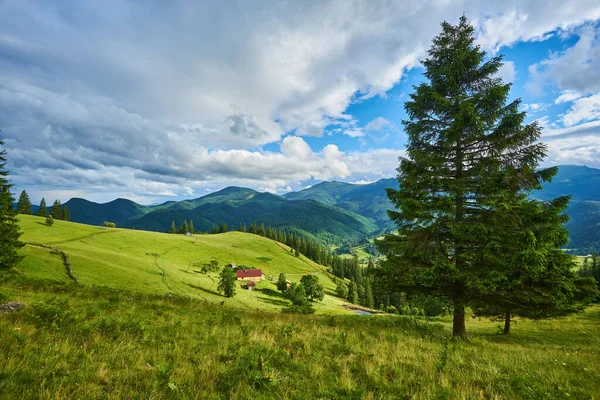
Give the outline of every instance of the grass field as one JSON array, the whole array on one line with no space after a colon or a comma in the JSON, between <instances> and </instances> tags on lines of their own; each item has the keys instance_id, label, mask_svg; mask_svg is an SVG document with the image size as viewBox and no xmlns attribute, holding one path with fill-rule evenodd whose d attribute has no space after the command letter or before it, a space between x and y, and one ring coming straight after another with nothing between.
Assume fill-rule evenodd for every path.
<instances>
[{"instance_id":1,"label":"grass field","mask_svg":"<svg viewBox=\"0 0 600 400\"><path fill-rule=\"evenodd\" d=\"M0 315L0 398L9 399L600 399L600 306L571 317L541 322L517 321L510 336L499 335L497 324L484 320L468 319L468 329L471 336L468 342L450 340L450 319L428 320L401 316L360 316L356 315L302 316L230 309L190 298L147 295L110 289L37 281L14 273L0 275L1 290L6 298L23 302L28 306L16 312Z\"/></svg>"},{"instance_id":2,"label":"grass field","mask_svg":"<svg viewBox=\"0 0 600 400\"><path fill-rule=\"evenodd\" d=\"M31 216L20 216L20 223L23 233L22 240L29 244L21 251L25 258L18 267L27 277L49 279L64 282L71 282L59 255L30 244L44 244L63 250L71 261L73 273L84 286L103 286L147 294L170 294L221 303L225 300L225 306L237 308L279 310L291 303L276 290L275 282L280 272L286 273L289 280L298 282L304 274L317 274L321 283L325 286L326 295L323 302L314 304L318 313L347 313L340 307L343 301L333 296L335 285L323 267L302 256L296 259L290 252L287 246L259 236L237 232L214 235L174 235L152 232L98 227L56 220L52 227L45 226L43 218ZM198 261L207 263L214 259L222 266L231 263L262 269L267 279L257 285L256 291L246 291L238 285L236 297L227 299L217 292L218 274L202 274L199 267L189 268L190 262Z\"/></svg>"}]
</instances>

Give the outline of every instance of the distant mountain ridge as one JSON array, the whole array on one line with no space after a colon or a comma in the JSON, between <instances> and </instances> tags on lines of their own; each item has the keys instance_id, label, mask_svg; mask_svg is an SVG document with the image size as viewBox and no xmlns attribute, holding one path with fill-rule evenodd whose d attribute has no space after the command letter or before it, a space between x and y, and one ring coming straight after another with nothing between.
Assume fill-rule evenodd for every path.
<instances>
[{"instance_id":1,"label":"distant mountain ridge","mask_svg":"<svg viewBox=\"0 0 600 400\"><path fill-rule=\"evenodd\" d=\"M158 231L168 230L173 220L178 226L185 219L193 221L196 229L206 231L210 230L212 224L227 223L230 229L234 229L244 222L248 225L253 222L284 228L330 243L341 242L354 242L394 228L387 215L387 210L394 208L386 193L385 188L399 188L399 183L394 177L367 184L356 184L334 181L324 181L309 188L279 196L268 193L261 193L251 189L232 186L198 198L175 202L171 201L156 205L145 206L126 199L117 199L108 203L101 204L75 198L65 203L69 207L72 221L96 225L100 225L105 221L113 221L119 226ZM562 165L551 183L545 184L543 189L532 193L534 197L545 200L564 195L572 195L571 207L568 212L572 219L567 226L571 234L571 243L569 247L578 252L588 252L600 248L600 169L578 166Z\"/></svg>"}]
</instances>

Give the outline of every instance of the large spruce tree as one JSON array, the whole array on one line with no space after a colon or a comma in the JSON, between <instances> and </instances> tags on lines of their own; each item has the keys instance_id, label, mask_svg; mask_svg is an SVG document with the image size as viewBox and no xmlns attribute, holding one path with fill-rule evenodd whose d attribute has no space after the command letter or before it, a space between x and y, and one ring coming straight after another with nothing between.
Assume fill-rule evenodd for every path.
<instances>
[{"instance_id":1,"label":"large spruce tree","mask_svg":"<svg viewBox=\"0 0 600 400\"><path fill-rule=\"evenodd\" d=\"M23 190L20 195L17 205L17 213L21 214L30 215L31 215L32 211L32 205L29 197L26 191L24 190Z\"/></svg>"},{"instance_id":2,"label":"large spruce tree","mask_svg":"<svg viewBox=\"0 0 600 400\"><path fill-rule=\"evenodd\" d=\"M391 291L442 296L450 300L453 306L453 336L466 337L465 308L476 299L482 299L502 284L506 268L501 245L507 230L496 226L499 210L508 210L526 193L541 186L541 182L550 178L555 170L535 171L547 148L538 141L541 131L537 123L525 124L525 113L519 111L520 100L507 102L511 84L505 84L496 75L502 64L502 56L488 57L474 42L474 29L463 15L456 27L444 21L441 34L435 38L424 64L426 81L417 86L404 106L409 117L404 123L408 138L407 151L408 159L403 159L399 168L400 190L388 190L388 196L400 211L389 211L390 216L399 226L399 234L386 236L378 245L387 258L381 264L381 280Z\"/></svg>"},{"instance_id":3,"label":"large spruce tree","mask_svg":"<svg viewBox=\"0 0 600 400\"><path fill-rule=\"evenodd\" d=\"M12 186L8 179L9 172L5 169L6 163L6 152L3 148L4 142L0 139L0 170L0 270L4 270L9 269L18 264L22 257L18 255L18 250L25 245L19 239L21 235L16 216L17 212L13 207L14 199L10 191Z\"/></svg>"}]
</instances>

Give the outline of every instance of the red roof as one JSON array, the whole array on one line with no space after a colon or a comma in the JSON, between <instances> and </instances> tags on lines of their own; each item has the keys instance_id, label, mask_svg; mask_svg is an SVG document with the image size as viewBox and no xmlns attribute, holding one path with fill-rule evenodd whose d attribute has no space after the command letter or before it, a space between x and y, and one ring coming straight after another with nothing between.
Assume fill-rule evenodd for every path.
<instances>
[{"instance_id":1,"label":"red roof","mask_svg":"<svg viewBox=\"0 0 600 400\"><path fill-rule=\"evenodd\" d=\"M254 281L250 281L245 284L248 286L256 286L256 283Z\"/></svg>"},{"instance_id":2,"label":"red roof","mask_svg":"<svg viewBox=\"0 0 600 400\"><path fill-rule=\"evenodd\" d=\"M240 270L236 271L236 277L239 278L243 278L262 277L263 274L261 269L253 269L251 270Z\"/></svg>"}]
</instances>

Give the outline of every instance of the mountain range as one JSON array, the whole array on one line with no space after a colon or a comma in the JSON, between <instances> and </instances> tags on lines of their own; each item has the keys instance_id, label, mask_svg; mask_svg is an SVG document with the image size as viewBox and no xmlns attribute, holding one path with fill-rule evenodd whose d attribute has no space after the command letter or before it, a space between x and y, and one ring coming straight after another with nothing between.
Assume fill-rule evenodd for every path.
<instances>
[{"instance_id":1,"label":"mountain range","mask_svg":"<svg viewBox=\"0 0 600 400\"><path fill-rule=\"evenodd\" d=\"M303 190L288 193L281 196L240 187L229 187L202 197L177 202L171 201L159 205L145 206L126 199L117 199L108 203L100 204L78 198L74 198L65 203L69 208L72 221L96 225L100 225L105 221L115 222L117 226L156 231L164 231L170 228L172 220L179 226L184 220L193 221L196 230L209 231L213 224L227 223L230 229L235 229L241 224L249 225L253 222L287 229L328 244L352 244L393 229L393 224L387 216L387 210L393 207L386 194L385 188L399 188L399 183L394 177L367 184L355 184L333 181L325 181ZM545 200L564 195L572 195L571 205L568 211L571 219L567 226L571 235L570 249L579 253L600 250L600 170L589 167L562 165L552 182L545 184L542 190L534 192L533 197Z\"/></svg>"}]
</instances>

